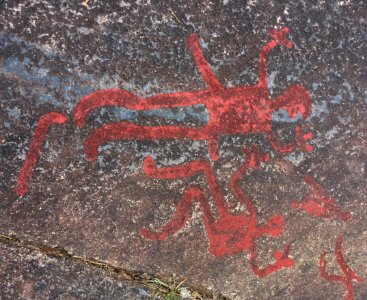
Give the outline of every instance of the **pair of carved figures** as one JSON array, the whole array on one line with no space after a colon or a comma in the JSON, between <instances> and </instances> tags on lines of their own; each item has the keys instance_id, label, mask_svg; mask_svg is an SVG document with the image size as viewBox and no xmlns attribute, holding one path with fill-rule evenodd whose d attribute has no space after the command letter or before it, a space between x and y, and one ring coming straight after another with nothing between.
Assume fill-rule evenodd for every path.
<instances>
[{"instance_id":1,"label":"pair of carved figures","mask_svg":"<svg viewBox=\"0 0 367 300\"><path fill-rule=\"evenodd\" d=\"M310 115L312 102L310 95L304 87L299 85L290 86L278 99L271 99L268 90L266 63L269 52L279 44L289 49L294 45L287 38L288 28L270 31L271 39L262 49L259 60L259 80L257 85L227 88L219 82L203 54L198 36L193 34L188 37L188 46L208 89L196 91L160 94L145 98L141 98L125 90L119 89L100 90L83 97L77 106L74 115L74 123L80 127L84 126L89 114L96 109L107 106L122 107L135 110L148 110L177 108L199 104L205 104L209 114L209 121L205 126L197 127L175 126L140 126L128 121L109 123L98 128L87 137L84 146L85 155L89 161L96 161L99 146L115 140L184 139L208 141L210 160L219 160L220 150L218 139L222 136L254 133L266 135L273 149L281 153L289 153L297 149L306 152L313 152L313 147L308 143L312 138L312 132L303 133L301 125L295 126L295 140L288 144L281 144L272 133L272 113L283 109L293 118L299 113L304 120ZM210 207L208 197L202 187L195 185L188 186L178 203L172 219L158 232L144 228L139 232L143 237L152 240L162 240L182 229L189 218L194 201L198 202L203 215L210 253L218 257L249 251L250 263L253 271L259 277L264 277L283 268L291 268L296 263L289 256L290 246L286 245L283 250L274 252L274 263L260 269L257 264L256 239L263 235L278 237L284 232L285 222L283 215L274 215L263 225L259 224L257 209L243 187L243 178L250 169L259 169L261 162L266 162L270 157L266 154L260 154L259 147L254 144L248 149L242 149L246 161L231 175L230 188L236 200L246 206L246 212L238 214L231 213L209 159L193 161L182 165L157 168L151 155L144 160L144 171L147 176L160 179L172 179L192 177L200 174L205 176L219 217L215 217ZM66 123L69 119L64 115L54 111L41 117L36 127L29 151L18 178L16 192L19 196L27 193L29 181L40 154L49 126L54 123L61 124ZM299 202L295 201L290 204L292 208L301 210L318 217L329 217L336 216L345 222L350 218L350 214L337 207L334 199L308 175L304 180L311 188L309 193ZM338 262L345 276L329 275L326 271L325 253L321 256L319 264L321 276L327 279L341 282L347 289L346 299L353 299L353 280L361 281L347 265L342 254L342 238L338 236L335 253Z\"/></svg>"}]
</instances>

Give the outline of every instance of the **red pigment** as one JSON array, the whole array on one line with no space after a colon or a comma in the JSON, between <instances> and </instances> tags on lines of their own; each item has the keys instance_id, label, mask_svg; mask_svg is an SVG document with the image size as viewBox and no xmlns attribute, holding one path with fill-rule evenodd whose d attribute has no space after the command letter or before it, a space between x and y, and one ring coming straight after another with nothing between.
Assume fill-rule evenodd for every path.
<instances>
[{"instance_id":1,"label":"red pigment","mask_svg":"<svg viewBox=\"0 0 367 300\"><path fill-rule=\"evenodd\" d=\"M211 254L221 257L239 253L247 249L250 253L250 264L255 274L259 277L264 277L283 268L289 268L294 266L294 261L288 257L289 245L285 246L284 251L276 251L274 255L275 263L261 268L257 266L256 261L257 256L256 247L256 239L261 236L267 234L277 238L284 232L284 217L280 215L275 215L267 220L265 225L258 225L257 211L255 206L242 187L241 180L250 168L257 169L260 161L268 160L268 155L260 155L258 147L254 145L250 151L244 149L247 159L231 177L231 189L236 199L246 206L248 212L236 215L231 213L227 204L224 199L223 194L210 162L206 160L198 160L181 165L158 168L151 156L147 157L144 162L144 171L149 177L160 179L173 179L190 177L202 174L207 178L209 190L212 194L219 218L215 218L211 210L207 196L200 186L192 185L187 188L178 204L171 220L165 225L161 231L155 232L145 228L140 230L140 234L147 239L156 240L163 240L179 231L189 219L194 202L197 201L203 213L205 228L209 242L209 250Z\"/></svg>"},{"instance_id":2,"label":"red pigment","mask_svg":"<svg viewBox=\"0 0 367 300\"><path fill-rule=\"evenodd\" d=\"M324 218L328 218L336 216L340 219L345 222L349 220L351 216L350 212L346 212L336 206L335 201L336 199L330 196L323 187L321 187L311 176L306 176L305 181L311 188L310 193L303 198L300 202L292 202L291 205L292 208L302 210L308 213L317 217Z\"/></svg>"},{"instance_id":3,"label":"red pigment","mask_svg":"<svg viewBox=\"0 0 367 300\"><path fill-rule=\"evenodd\" d=\"M353 270L349 267L344 258L342 248L342 236L338 236L336 241L335 252L334 254L336 258L338 264L344 275L344 276L340 275L328 274L326 270L326 256L327 252L324 252L321 256L319 261L319 265L320 275L324 278L329 281L337 281L341 283L346 287L347 291L344 300L354 300L354 295L353 280L359 283L363 281L363 279L357 276Z\"/></svg>"},{"instance_id":4,"label":"red pigment","mask_svg":"<svg viewBox=\"0 0 367 300\"><path fill-rule=\"evenodd\" d=\"M51 112L41 117L38 122L31 142L30 147L23 165L19 175L15 191L17 195L21 196L28 192L28 185L33 173L34 168L39 158L46 136L49 127L53 124L62 124L67 122L67 117L62 114L54 112Z\"/></svg>"},{"instance_id":5,"label":"red pigment","mask_svg":"<svg viewBox=\"0 0 367 300\"><path fill-rule=\"evenodd\" d=\"M296 127L296 137L295 141L287 145L280 144L272 134L272 112L282 109L286 110L293 119L298 113L304 118L310 115L312 101L309 92L302 86L298 85L290 86L278 99L270 99L268 91L266 73L266 63L269 52L278 45L282 45L288 48L292 48L292 44L287 38L288 31L286 27L278 31L273 30L269 32L273 39L265 45L260 53L259 64L259 81L256 85L228 88L224 87L218 80L205 58L197 35L193 34L188 37L187 43L200 72L208 88L197 91L160 94L145 98L141 98L125 90L119 89L107 89L94 92L82 98L76 108L74 118L76 124L80 127L84 125L89 114L97 108L108 106L117 106L135 110L150 110L183 107L201 104L205 105L209 113L209 122L204 126L197 127L177 126L141 126L125 121L111 123L96 129L85 141L85 153L88 160L95 161L98 155L98 147L108 142L117 140L176 139L208 140L210 157L216 161L219 156L219 149L218 140L220 136L226 135L256 133L263 133L267 135L273 148L277 151L283 153L291 152L298 146L303 151L312 151L313 147L305 142L312 138L312 133L302 134L301 127Z\"/></svg>"}]
</instances>

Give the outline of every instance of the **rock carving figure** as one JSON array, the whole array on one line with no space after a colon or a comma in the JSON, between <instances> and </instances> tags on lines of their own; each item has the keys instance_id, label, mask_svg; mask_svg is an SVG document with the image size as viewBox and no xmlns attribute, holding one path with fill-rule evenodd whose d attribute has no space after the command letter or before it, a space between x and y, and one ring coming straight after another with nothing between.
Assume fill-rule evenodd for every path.
<instances>
[{"instance_id":1,"label":"rock carving figure","mask_svg":"<svg viewBox=\"0 0 367 300\"><path fill-rule=\"evenodd\" d=\"M290 86L278 99L271 99L269 95L266 68L267 56L274 47L282 45L289 49L294 45L287 38L289 28L285 27L278 31L273 29L269 32L272 38L262 49L259 60L259 82L252 86L247 86L227 88L220 83L205 58L200 45L199 37L194 33L189 36L187 42L194 59L208 88L203 90L195 91L160 94L145 98L138 97L130 92L122 89L109 89L99 90L83 97L76 107L74 117L75 124L80 128L84 125L90 113L96 109L108 106L122 107L134 110L153 110L165 108L174 108L204 104L209 112L209 122L204 126L195 127L181 126L140 126L127 121L109 123L98 128L87 137L84 147L85 154L88 160L95 161L98 155L98 147L111 141L125 140L187 139L208 141L210 157L214 160L218 159L220 154L218 140L220 136L229 135L255 133L263 133L267 136L273 148L278 152L285 153L291 152L297 147L306 152L312 151L313 147L306 142L312 138L312 133L303 134L300 126L296 126L296 137L294 141L286 145L281 144L272 134L272 113L279 110L286 110L293 119L298 113L305 119L310 115L312 102L309 92L302 86L298 85ZM28 186L33 170L38 159L45 139L48 127L52 122L45 127L45 120L50 116L57 115L55 123L66 123L67 117L55 112L41 117L34 134L29 152L23 165L17 184L16 191L17 195L24 195L28 190Z\"/></svg>"},{"instance_id":2,"label":"rock carving figure","mask_svg":"<svg viewBox=\"0 0 367 300\"><path fill-rule=\"evenodd\" d=\"M294 261L288 257L290 245L286 245L283 251L275 251L274 256L276 262L263 268L258 267L256 263L256 239L265 234L278 237L283 233L285 222L282 215L275 215L268 219L266 224L260 226L257 215L257 209L242 187L241 180L249 169L258 169L260 161L268 161L268 155L261 155L257 145L254 144L251 150L243 149L247 159L232 176L230 187L237 201L245 205L247 212L236 215L230 212L229 208L225 201L213 168L208 160L200 160L177 166L158 168L150 156L145 159L144 166L145 174L153 178L164 179L173 179L190 177L200 174L204 174L213 197L219 218L215 218L211 210L207 196L201 187L194 185L188 187L182 197L171 220L158 233L145 228L140 232L143 237L153 240L163 240L181 230L189 218L192 206L197 201L203 214L205 227L209 243L209 250L211 254L220 257L236 254L246 250L250 252L250 264L255 274L259 277L264 277L283 268L289 268L294 266Z\"/></svg>"},{"instance_id":3,"label":"rock carving figure","mask_svg":"<svg viewBox=\"0 0 367 300\"><path fill-rule=\"evenodd\" d=\"M364 280L360 277L358 277L352 269L348 265L344 257L342 248L342 244L343 240L342 236L338 236L336 242L334 255L335 255L337 262L344 275L339 275L329 274L326 270L326 256L327 252L324 252L321 256L319 260L319 265L320 275L324 278L329 281L335 281L339 282L345 286L347 290L344 300L354 300L354 294L353 281L360 283Z\"/></svg>"}]
</instances>

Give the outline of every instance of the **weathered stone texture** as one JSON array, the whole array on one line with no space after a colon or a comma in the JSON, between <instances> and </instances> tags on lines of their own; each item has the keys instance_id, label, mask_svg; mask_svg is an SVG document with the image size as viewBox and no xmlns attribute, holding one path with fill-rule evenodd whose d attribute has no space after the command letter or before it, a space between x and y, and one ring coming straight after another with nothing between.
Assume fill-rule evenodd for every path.
<instances>
[{"instance_id":1,"label":"weathered stone texture","mask_svg":"<svg viewBox=\"0 0 367 300\"><path fill-rule=\"evenodd\" d=\"M0 2L0 231L53 246L60 246L76 254L103 260L121 267L170 276L187 277L190 283L222 293L232 299L340 299L345 291L341 284L329 282L319 276L318 261L324 250L328 251L329 271L340 272L332 255L337 235L344 235L344 252L350 265L358 275L367 278L366 162L367 158L366 99L366 6L364 1L226 1L89 1L87 8L81 1L5 1ZM208 190L204 176L177 180L160 180L147 177L142 170L144 157L152 153L158 166L177 165L202 158L209 159L207 142L201 141L166 140L158 141L119 141L102 146L96 163L89 163L83 153L83 143L86 136L99 126L113 121L128 120L147 125L163 124L199 126L208 121L207 110L202 104L188 108L142 112L113 108L106 108L93 112L82 129L77 128L72 121L64 125L53 125L50 129L27 194L19 198L14 191L18 175L25 158L37 120L46 112L57 111L72 117L76 105L82 97L93 91L114 87L122 88L142 97L163 93L198 90L206 87L186 46L186 37L194 32L200 36L205 55L219 80L227 87L256 84L258 77L258 57L262 47L269 40L268 29L289 26L294 49L275 48L268 58L268 78L271 95L274 99L291 85L300 84L311 93L313 104L312 114L306 121L296 120L315 134L311 142L316 149L310 153L294 152L288 155L272 152L269 141L261 134L220 138L220 159L212 164L228 201L235 201L229 186L230 176L243 160L241 148L255 142L259 144L261 151L271 153L271 159L258 170L249 172L243 179L243 185L258 209L260 224L274 214L285 215L286 231L279 239L265 236L258 240L258 264L263 265L272 262L272 254L287 243L291 245L290 255L296 262L296 266L259 279L252 273L247 252L221 258L210 255L202 214L197 204L188 223L183 230L163 241L149 241L138 235L141 228L159 229L171 219L175 206L189 183L197 183ZM78 298L90 292L115 298L131 290L123 284L110 281L103 274L20 250L13 252L1 244L1 277L9 295L20 293L63 293ZM312 176L336 199L337 205L352 213L351 220L344 223L334 217L321 219L290 208L291 201L300 199L309 192L303 177L308 174ZM273 116L274 128L284 142L294 139L294 120L281 113ZM356 299L366 299L366 282L355 285ZM73 275L82 272L67 293L62 287L70 286L68 271ZM42 276L40 269L48 272Z\"/></svg>"}]
</instances>

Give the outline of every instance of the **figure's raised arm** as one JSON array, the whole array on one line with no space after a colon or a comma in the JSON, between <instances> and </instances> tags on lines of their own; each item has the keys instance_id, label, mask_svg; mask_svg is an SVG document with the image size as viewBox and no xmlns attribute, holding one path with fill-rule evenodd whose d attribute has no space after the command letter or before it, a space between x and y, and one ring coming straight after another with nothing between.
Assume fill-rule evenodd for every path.
<instances>
[{"instance_id":1,"label":"figure's raised arm","mask_svg":"<svg viewBox=\"0 0 367 300\"><path fill-rule=\"evenodd\" d=\"M200 44L199 38L196 34L192 34L188 37L187 42L188 46L201 73L204 80L211 90L222 90L223 88L222 84L219 82L214 73L212 69L206 59L202 51Z\"/></svg>"},{"instance_id":2,"label":"figure's raised arm","mask_svg":"<svg viewBox=\"0 0 367 300\"><path fill-rule=\"evenodd\" d=\"M267 88L268 84L267 79L267 73L266 64L268 55L271 50L278 45L282 45L286 47L287 48L292 48L293 46L292 42L287 39L287 35L289 31L289 27L285 27L280 30L270 30L269 33L272 38L272 40L265 45L262 49L259 60L259 81L258 85L262 87Z\"/></svg>"}]
</instances>

